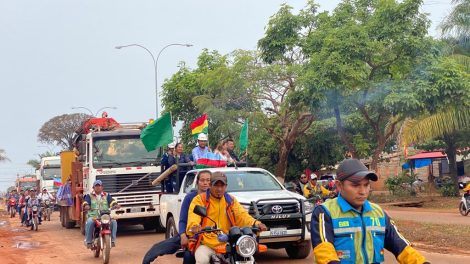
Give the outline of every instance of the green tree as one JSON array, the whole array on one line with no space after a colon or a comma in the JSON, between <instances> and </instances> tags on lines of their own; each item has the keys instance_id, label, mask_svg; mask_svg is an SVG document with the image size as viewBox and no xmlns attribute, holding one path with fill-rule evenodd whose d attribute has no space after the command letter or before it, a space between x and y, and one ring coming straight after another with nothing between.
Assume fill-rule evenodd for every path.
<instances>
[{"instance_id":1,"label":"green tree","mask_svg":"<svg viewBox=\"0 0 470 264\"><path fill-rule=\"evenodd\" d=\"M359 113L371 131L370 146L374 146L372 153L372 169L376 169L377 162L387 143L391 140L404 116L415 107L413 103L402 100L402 105L388 104L389 97L406 96L400 92L410 82L409 78L414 68L421 64L423 59L430 50L430 41L426 35L430 22L419 10L423 0L398 1L394 0L352 0L341 2L331 14L325 12L320 14L311 22L315 26L306 37L304 50L309 57L306 78L312 91L316 92L320 89L329 93L329 104L336 119L337 130L341 139L353 156L358 156L358 152L354 143L362 143L358 137L348 132L344 125L343 115L353 112Z\"/></svg>"}]
</instances>

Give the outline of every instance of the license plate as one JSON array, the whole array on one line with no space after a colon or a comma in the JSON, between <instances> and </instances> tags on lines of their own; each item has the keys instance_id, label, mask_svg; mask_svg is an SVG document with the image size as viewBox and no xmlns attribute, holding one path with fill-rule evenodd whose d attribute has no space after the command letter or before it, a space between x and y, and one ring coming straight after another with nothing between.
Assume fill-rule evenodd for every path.
<instances>
[{"instance_id":1,"label":"license plate","mask_svg":"<svg viewBox=\"0 0 470 264\"><path fill-rule=\"evenodd\" d=\"M270 231L270 235L273 236L282 236L287 235L287 228L271 228Z\"/></svg>"},{"instance_id":2,"label":"license plate","mask_svg":"<svg viewBox=\"0 0 470 264\"><path fill-rule=\"evenodd\" d=\"M135 208L131 208L131 213L140 213L141 212L141 208L139 208L133 207Z\"/></svg>"}]
</instances>

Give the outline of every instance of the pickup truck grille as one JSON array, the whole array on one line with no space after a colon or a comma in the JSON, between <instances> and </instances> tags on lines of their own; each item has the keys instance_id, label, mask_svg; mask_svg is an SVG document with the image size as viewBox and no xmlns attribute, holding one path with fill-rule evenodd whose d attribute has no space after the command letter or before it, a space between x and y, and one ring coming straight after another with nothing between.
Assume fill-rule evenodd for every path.
<instances>
[{"instance_id":1,"label":"pickup truck grille","mask_svg":"<svg viewBox=\"0 0 470 264\"><path fill-rule=\"evenodd\" d=\"M158 177L160 173L153 173L149 176L138 182L137 181L147 173L140 173L138 174L132 174L110 175L100 175L96 176L96 180L100 180L103 182L103 186L105 191L112 194L118 192L133 183L134 185L125 190L123 193L133 192L152 191L161 191L161 185L156 186L152 186L151 182Z\"/></svg>"},{"instance_id":2,"label":"pickup truck grille","mask_svg":"<svg viewBox=\"0 0 470 264\"><path fill-rule=\"evenodd\" d=\"M273 211L273 207L276 206L281 206L282 208L281 214L287 214L296 213L300 212L299 204L297 203L270 203L268 204L257 204L258 210L258 212L262 215L266 215L275 214ZM252 205L250 205L249 212L250 215L254 215L255 213Z\"/></svg>"}]
</instances>

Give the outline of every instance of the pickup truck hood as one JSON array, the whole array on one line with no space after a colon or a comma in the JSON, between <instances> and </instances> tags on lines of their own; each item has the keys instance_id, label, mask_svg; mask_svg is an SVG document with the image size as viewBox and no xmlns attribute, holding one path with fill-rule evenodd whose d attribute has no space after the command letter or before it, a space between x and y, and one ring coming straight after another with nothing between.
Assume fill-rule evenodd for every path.
<instances>
[{"instance_id":1,"label":"pickup truck hood","mask_svg":"<svg viewBox=\"0 0 470 264\"><path fill-rule=\"evenodd\" d=\"M252 200L253 201L256 201L261 199L286 198L290 198L305 199L304 197L298 194L285 190L280 190L282 191L276 190L278 191L268 191L246 192L230 192L230 194L234 196L238 201L239 202L243 204L250 204Z\"/></svg>"}]
</instances>

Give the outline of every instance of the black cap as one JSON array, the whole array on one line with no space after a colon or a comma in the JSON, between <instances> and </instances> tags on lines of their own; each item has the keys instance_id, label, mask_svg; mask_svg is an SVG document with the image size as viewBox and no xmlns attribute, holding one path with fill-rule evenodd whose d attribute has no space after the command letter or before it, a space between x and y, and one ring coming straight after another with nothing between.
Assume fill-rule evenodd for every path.
<instances>
[{"instance_id":1,"label":"black cap","mask_svg":"<svg viewBox=\"0 0 470 264\"><path fill-rule=\"evenodd\" d=\"M354 178L353 182L354 181L361 180L362 178L367 177L371 180L373 181L377 181L378 180L378 176L373 172L368 170L368 168L360 161L356 159L344 159L340 164L337 170L337 179L341 181L347 180L347 179L351 180Z\"/></svg>"},{"instance_id":2,"label":"black cap","mask_svg":"<svg viewBox=\"0 0 470 264\"><path fill-rule=\"evenodd\" d=\"M226 175L221 172L213 172L211 176L211 184L212 186L219 181L223 182L225 186L226 184L227 186L227 179Z\"/></svg>"}]
</instances>

